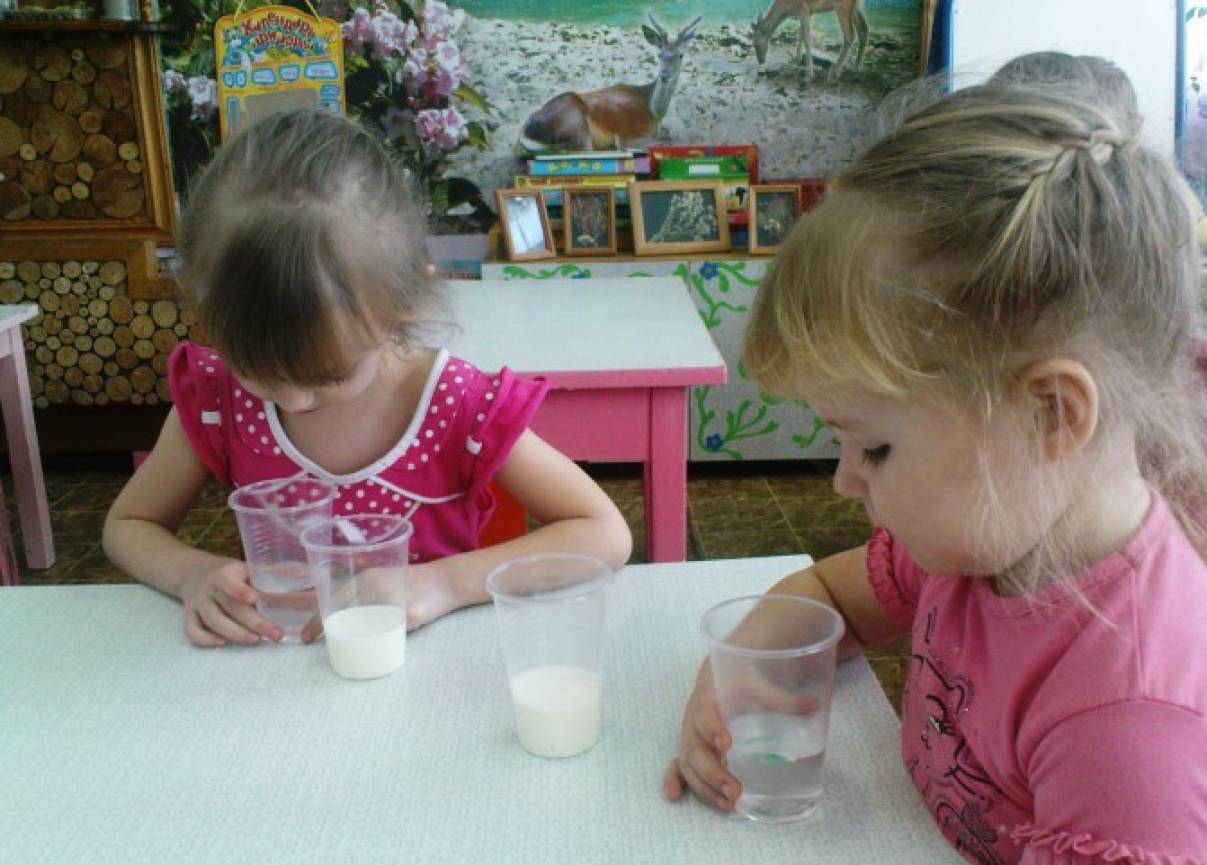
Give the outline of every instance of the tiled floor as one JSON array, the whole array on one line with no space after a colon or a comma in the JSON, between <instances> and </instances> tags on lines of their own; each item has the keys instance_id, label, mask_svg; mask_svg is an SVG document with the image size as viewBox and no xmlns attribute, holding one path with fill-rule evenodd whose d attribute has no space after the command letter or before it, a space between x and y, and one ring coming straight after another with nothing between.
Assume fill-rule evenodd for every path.
<instances>
[{"instance_id":1,"label":"tiled floor","mask_svg":"<svg viewBox=\"0 0 1207 865\"><path fill-rule=\"evenodd\" d=\"M689 469L689 558L722 558L807 553L817 559L864 543L871 529L861 506L836 496L831 487L831 465L812 463L767 463L737 466L733 464L696 464ZM106 510L130 473L128 458L69 460L48 458L46 476L58 561L47 571L24 570L18 534L18 560L24 585L129 582L127 577L107 562L99 542ZM238 533L232 516L225 506L226 493L215 483L206 488L181 530L182 539L216 553L239 555ZM639 469L633 466L592 466L589 470L616 502L632 528L635 542L633 562L645 561L645 540L642 519L642 484ZM909 656L908 639L868 653L870 662L895 707L899 706L902 680ZM17 533L11 485L5 481L10 524Z\"/></svg>"}]
</instances>

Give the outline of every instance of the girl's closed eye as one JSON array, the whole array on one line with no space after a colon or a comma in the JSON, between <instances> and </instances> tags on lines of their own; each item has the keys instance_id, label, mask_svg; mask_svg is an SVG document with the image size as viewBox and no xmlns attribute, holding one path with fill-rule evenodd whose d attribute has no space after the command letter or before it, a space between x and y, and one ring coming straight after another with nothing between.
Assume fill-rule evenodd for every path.
<instances>
[{"instance_id":1,"label":"girl's closed eye","mask_svg":"<svg viewBox=\"0 0 1207 865\"><path fill-rule=\"evenodd\" d=\"M862 453L862 458L864 463L869 465L876 466L884 462L887 458L891 450L891 445L885 444L874 448L864 449Z\"/></svg>"}]
</instances>

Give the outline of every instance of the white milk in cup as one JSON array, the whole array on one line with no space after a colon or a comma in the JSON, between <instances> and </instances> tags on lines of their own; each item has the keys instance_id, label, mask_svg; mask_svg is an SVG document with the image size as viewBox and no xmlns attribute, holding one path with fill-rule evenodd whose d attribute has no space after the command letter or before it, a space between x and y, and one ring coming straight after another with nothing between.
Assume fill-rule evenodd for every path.
<instances>
[{"instance_id":1,"label":"white milk in cup","mask_svg":"<svg viewBox=\"0 0 1207 865\"><path fill-rule=\"evenodd\" d=\"M554 758L575 756L594 747L601 733L601 669L606 591L613 575L609 566L593 558L569 554L544 554L512 560L491 571L486 584L495 604L518 739L522 747L532 755Z\"/></svg>"},{"instance_id":2,"label":"white milk in cup","mask_svg":"<svg viewBox=\"0 0 1207 865\"><path fill-rule=\"evenodd\" d=\"M406 574L412 525L406 518L389 515L360 515L330 519L309 528L301 538L312 570L330 664L336 674L347 679L372 679L387 675L404 665L407 627Z\"/></svg>"}]
</instances>

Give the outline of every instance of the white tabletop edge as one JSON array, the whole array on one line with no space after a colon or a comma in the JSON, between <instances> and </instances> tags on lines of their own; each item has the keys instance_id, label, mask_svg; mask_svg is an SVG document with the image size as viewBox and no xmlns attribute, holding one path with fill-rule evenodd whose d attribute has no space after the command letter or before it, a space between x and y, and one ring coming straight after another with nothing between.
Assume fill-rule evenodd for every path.
<instances>
[{"instance_id":1,"label":"white tabletop edge","mask_svg":"<svg viewBox=\"0 0 1207 865\"><path fill-rule=\"evenodd\" d=\"M458 331L449 349L487 371L507 366L519 372L557 373L696 370L725 370L725 363L681 281L673 276L644 278L583 280L450 280L446 284Z\"/></svg>"}]
</instances>

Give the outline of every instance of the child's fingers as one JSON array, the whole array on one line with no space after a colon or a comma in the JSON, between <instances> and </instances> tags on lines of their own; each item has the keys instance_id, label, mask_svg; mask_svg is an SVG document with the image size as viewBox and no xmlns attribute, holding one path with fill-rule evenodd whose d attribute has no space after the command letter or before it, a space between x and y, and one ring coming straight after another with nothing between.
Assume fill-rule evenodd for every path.
<instances>
[{"instance_id":1,"label":"child's fingers","mask_svg":"<svg viewBox=\"0 0 1207 865\"><path fill-rule=\"evenodd\" d=\"M253 642L257 642L262 637L278 642L284 637L284 632L280 627L260 614L256 608L241 601L227 596L219 595L215 600L216 604L227 617L253 635Z\"/></svg>"},{"instance_id":2,"label":"child's fingers","mask_svg":"<svg viewBox=\"0 0 1207 865\"><path fill-rule=\"evenodd\" d=\"M231 618L221 606L215 601L211 601L202 608L199 613L203 625L209 630L228 640L247 645L253 645L260 642L260 636Z\"/></svg>"},{"instance_id":3,"label":"child's fingers","mask_svg":"<svg viewBox=\"0 0 1207 865\"><path fill-rule=\"evenodd\" d=\"M678 757L671 760L664 776L664 794L667 799L671 801L676 801L681 798L686 789L685 782L680 771Z\"/></svg>"},{"instance_id":4,"label":"child's fingers","mask_svg":"<svg viewBox=\"0 0 1207 865\"><path fill-rule=\"evenodd\" d=\"M695 794L723 811L731 811L736 795L731 799L729 792L735 788L729 786L728 783L715 785L709 782L706 776L700 773L690 761L680 758L679 765L680 773Z\"/></svg>"},{"instance_id":5,"label":"child's fingers","mask_svg":"<svg viewBox=\"0 0 1207 865\"><path fill-rule=\"evenodd\" d=\"M692 718L692 725L696 734L702 742L706 743L718 752L723 753L731 747L732 740L728 730L714 705L708 709L695 712Z\"/></svg>"},{"instance_id":6,"label":"child's fingers","mask_svg":"<svg viewBox=\"0 0 1207 865\"><path fill-rule=\"evenodd\" d=\"M319 615L315 614L306 624L301 633L302 640L306 643L310 643L317 639L323 630L322 625L322 621Z\"/></svg>"},{"instance_id":7,"label":"child's fingers","mask_svg":"<svg viewBox=\"0 0 1207 865\"><path fill-rule=\"evenodd\" d=\"M184 618L186 636L194 644L201 647L220 647L226 645L225 641L205 628L196 610L191 607L186 607Z\"/></svg>"},{"instance_id":8,"label":"child's fingers","mask_svg":"<svg viewBox=\"0 0 1207 865\"><path fill-rule=\"evenodd\" d=\"M212 580L213 586L223 594L249 605L254 605L258 599L258 595L250 584L246 566L243 562L232 562L216 570Z\"/></svg>"},{"instance_id":9,"label":"child's fingers","mask_svg":"<svg viewBox=\"0 0 1207 865\"><path fill-rule=\"evenodd\" d=\"M681 768L689 770L711 789L722 792L727 796L737 795L733 792L740 786L738 781L728 770L723 760L723 756L706 746L698 745L683 750L679 756Z\"/></svg>"}]
</instances>

